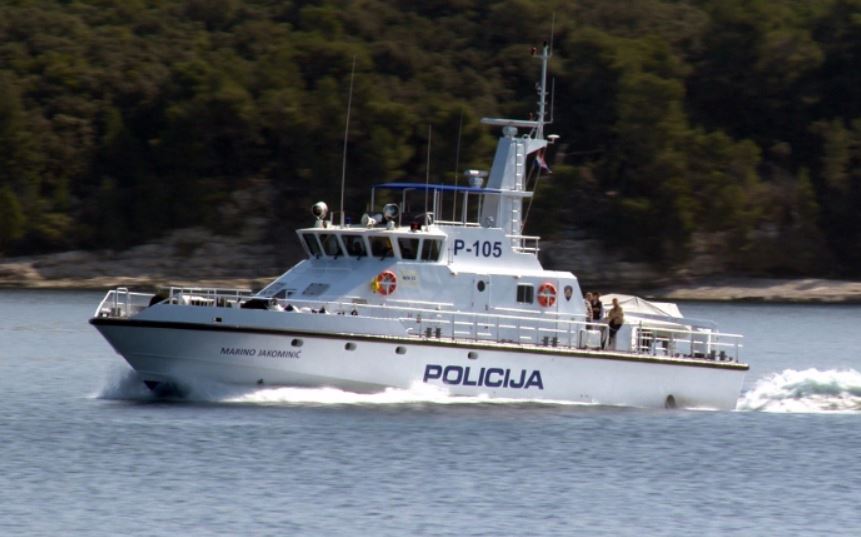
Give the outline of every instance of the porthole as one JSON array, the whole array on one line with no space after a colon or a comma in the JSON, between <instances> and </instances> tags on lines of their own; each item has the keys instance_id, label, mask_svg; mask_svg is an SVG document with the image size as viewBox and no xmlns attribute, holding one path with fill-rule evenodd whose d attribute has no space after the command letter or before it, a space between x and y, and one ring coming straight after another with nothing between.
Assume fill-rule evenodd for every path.
<instances>
[{"instance_id":1,"label":"porthole","mask_svg":"<svg viewBox=\"0 0 861 537\"><path fill-rule=\"evenodd\" d=\"M400 355L402 355L406 353L407 352L406 348L402 346L398 346L397 348L396 346L395 352Z\"/></svg>"},{"instance_id":2,"label":"porthole","mask_svg":"<svg viewBox=\"0 0 861 537\"><path fill-rule=\"evenodd\" d=\"M352 342L347 342L345 345L345 350L352 351L356 349L356 344Z\"/></svg>"},{"instance_id":3,"label":"porthole","mask_svg":"<svg viewBox=\"0 0 861 537\"><path fill-rule=\"evenodd\" d=\"M293 339L291 343L292 346L295 347L301 347L303 344L303 340L301 339Z\"/></svg>"},{"instance_id":4,"label":"porthole","mask_svg":"<svg viewBox=\"0 0 861 537\"><path fill-rule=\"evenodd\" d=\"M468 359L474 360L478 358L478 353L476 352L469 352L468 355Z\"/></svg>"},{"instance_id":5,"label":"porthole","mask_svg":"<svg viewBox=\"0 0 861 537\"><path fill-rule=\"evenodd\" d=\"M486 287L486 283L484 281L480 280L477 284L477 288L479 292L483 292L484 291Z\"/></svg>"},{"instance_id":6,"label":"porthole","mask_svg":"<svg viewBox=\"0 0 861 537\"><path fill-rule=\"evenodd\" d=\"M669 395L668 395L665 401L665 408L668 409L673 409L677 408L677 403L675 397L671 394Z\"/></svg>"}]
</instances>

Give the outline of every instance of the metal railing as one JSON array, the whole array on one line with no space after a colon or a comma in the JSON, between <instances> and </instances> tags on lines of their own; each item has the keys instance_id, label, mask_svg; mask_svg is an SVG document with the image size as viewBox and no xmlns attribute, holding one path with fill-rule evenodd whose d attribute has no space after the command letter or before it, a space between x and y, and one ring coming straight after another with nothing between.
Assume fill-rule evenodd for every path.
<instances>
[{"instance_id":1,"label":"metal railing","mask_svg":"<svg viewBox=\"0 0 861 537\"><path fill-rule=\"evenodd\" d=\"M130 292L127 288L121 287L108 292L98 306L95 313L95 317L127 318L138 313L150 305L150 301L154 295L150 293L144 293Z\"/></svg>"},{"instance_id":2,"label":"metal railing","mask_svg":"<svg viewBox=\"0 0 861 537\"><path fill-rule=\"evenodd\" d=\"M409 338L467 341L573 349L604 349L610 344L608 324L586 320L582 315L567 319L548 315L481 313L453 311L448 304L424 304L420 307L365 304L358 302L337 302L292 298L271 300L273 309L297 314L310 313L324 313L400 322ZM694 326L653 324L641 321L624 325L617 335L612 351L642 355L739 362L742 336ZM234 289L171 287L162 301L182 306L222 308L238 308L254 296L251 290ZM148 307L157 295L130 292L124 287L108 292L96 311L96 316L127 318Z\"/></svg>"},{"instance_id":3,"label":"metal railing","mask_svg":"<svg viewBox=\"0 0 861 537\"><path fill-rule=\"evenodd\" d=\"M231 307L239 307L242 302L253 297L254 293L249 289L210 288L194 287L170 287L166 298L170 303L175 304L202 306Z\"/></svg>"},{"instance_id":4,"label":"metal railing","mask_svg":"<svg viewBox=\"0 0 861 537\"><path fill-rule=\"evenodd\" d=\"M711 330L690 330L653 326L641 323L635 329L634 335L636 344L635 351L640 354L647 354L661 356L679 357L684 356L722 361L739 361L743 336L739 334L722 333Z\"/></svg>"},{"instance_id":5,"label":"metal railing","mask_svg":"<svg viewBox=\"0 0 861 537\"><path fill-rule=\"evenodd\" d=\"M540 238L539 236L516 235L506 235L506 237L512 241L512 248L515 252L524 253L530 253L537 254L540 250L539 246Z\"/></svg>"},{"instance_id":6,"label":"metal railing","mask_svg":"<svg viewBox=\"0 0 861 537\"><path fill-rule=\"evenodd\" d=\"M317 312L322 304L327 313L359 316L372 319L396 319L404 325L408 336L427 339L478 341L508 344L595 350L610 347L609 328L605 323L585 320L584 316L568 319L549 316L461 312L443 309L336 302L324 302L290 299L289 303L299 312ZM625 338L626 344L621 340L610 350L634 354L738 362L740 358L742 335L721 333L711 329L660 326L641 322L623 326L616 338Z\"/></svg>"}]
</instances>

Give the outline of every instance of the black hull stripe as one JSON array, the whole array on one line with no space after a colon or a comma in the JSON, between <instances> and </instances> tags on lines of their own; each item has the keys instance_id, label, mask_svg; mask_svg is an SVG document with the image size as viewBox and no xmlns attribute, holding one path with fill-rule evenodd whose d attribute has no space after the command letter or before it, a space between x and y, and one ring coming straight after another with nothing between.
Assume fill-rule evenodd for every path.
<instances>
[{"instance_id":1,"label":"black hull stripe","mask_svg":"<svg viewBox=\"0 0 861 537\"><path fill-rule=\"evenodd\" d=\"M239 333L247 333L293 337L310 337L330 339L371 341L451 348L462 348L466 350L483 350L548 355L563 357L574 357L692 367L698 367L744 371L749 370L749 365L735 362L715 362L706 360L666 358L580 350L567 350L557 347L527 347L494 343L461 341L454 345L448 340L422 339L392 336L360 334L336 334L295 330L248 327L232 325L108 318L95 317L88 322L95 326L110 326L220 332Z\"/></svg>"}]
</instances>

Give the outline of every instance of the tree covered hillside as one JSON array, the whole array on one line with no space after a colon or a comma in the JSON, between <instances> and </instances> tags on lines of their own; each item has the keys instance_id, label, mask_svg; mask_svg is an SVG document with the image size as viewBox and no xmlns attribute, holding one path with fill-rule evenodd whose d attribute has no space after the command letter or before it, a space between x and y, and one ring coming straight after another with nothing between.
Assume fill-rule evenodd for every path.
<instances>
[{"instance_id":1,"label":"tree covered hillside","mask_svg":"<svg viewBox=\"0 0 861 537\"><path fill-rule=\"evenodd\" d=\"M477 123L483 115L527 116L534 108L538 64L528 50L548 39L555 12L554 56L550 66L555 80L555 131L562 139L548 155L554 174L541 184L527 231L557 238L585 232L636 257L682 265L696 252L709 255L727 269L762 274L861 275L861 80L861 0L581 0L576 2L521 0L338 1L226 0L6 0L0 7L0 252L10 255L73 248L124 248L180 227L202 225L229 235L248 215L236 209L235 192L250 188L269 193L259 215L270 219L273 240L290 240L285 230L307 220L308 208L316 200L337 201L344 119L352 60L357 60L348 168L348 211L360 216L370 183L424 177L428 124L433 126L431 179L453 181L458 126L463 119L460 167L488 167L497 133Z\"/></svg>"}]
</instances>

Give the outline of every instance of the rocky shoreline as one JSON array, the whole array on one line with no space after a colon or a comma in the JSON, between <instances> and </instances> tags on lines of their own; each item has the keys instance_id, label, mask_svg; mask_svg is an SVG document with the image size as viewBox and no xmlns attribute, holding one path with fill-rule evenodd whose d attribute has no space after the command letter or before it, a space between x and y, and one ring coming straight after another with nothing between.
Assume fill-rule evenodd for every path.
<instances>
[{"instance_id":1,"label":"rocky shoreline","mask_svg":"<svg viewBox=\"0 0 861 537\"><path fill-rule=\"evenodd\" d=\"M671 301L697 300L702 301L728 301L814 303L861 303L861 282L812 278L796 279L723 277L719 278L705 278L678 285L644 291L643 296Z\"/></svg>"},{"instance_id":2,"label":"rocky shoreline","mask_svg":"<svg viewBox=\"0 0 861 537\"><path fill-rule=\"evenodd\" d=\"M53 289L106 289L120 286L139 289L153 289L170 286L237 288L258 289L277 275L298 258L299 252L275 248L261 239L260 233L245 233L230 237L217 236L202 228L190 228L177 231L159 241L139 246L123 251L76 251L17 258L0 258L0 288Z\"/></svg>"},{"instance_id":3,"label":"rocky shoreline","mask_svg":"<svg viewBox=\"0 0 861 537\"><path fill-rule=\"evenodd\" d=\"M119 286L150 290L171 286L259 289L297 261L301 254L297 247L289 248L267 244L258 233L243 233L232 237L216 236L200 227L177 231L162 240L120 252L106 251L77 251L16 258L0 258L0 288L37 289L107 289ZM798 279L756 278L705 275L696 277L660 275L645 266L615 261L611 263L566 251L572 255L545 260L545 265L585 274L581 279L584 290L594 289L606 292L626 292L660 300L682 301L687 300L822 303L861 303L861 282L810 278ZM586 278L591 274L600 274L601 278ZM562 263L566 259L578 260L572 263Z\"/></svg>"}]
</instances>

